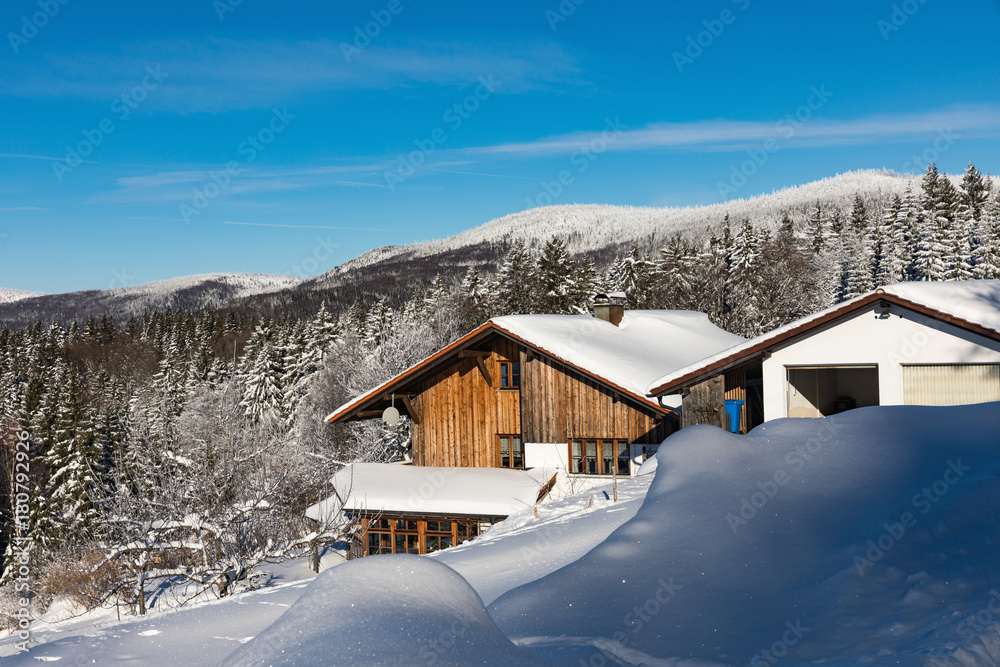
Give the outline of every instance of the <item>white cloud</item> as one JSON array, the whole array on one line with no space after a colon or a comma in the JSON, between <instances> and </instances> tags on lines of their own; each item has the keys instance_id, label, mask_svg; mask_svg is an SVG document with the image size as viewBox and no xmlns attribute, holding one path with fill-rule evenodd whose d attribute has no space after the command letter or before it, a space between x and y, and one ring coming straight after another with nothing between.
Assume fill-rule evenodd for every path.
<instances>
[{"instance_id":1,"label":"white cloud","mask_svg":"<svg viewBox=\"0 0 1000 667\"><path fill-rule=\"evenodd\" d=\"M330 91L410 87L422 84L457 86L472 84L491 73L501 81L500 93L516 93L569 79L575 71L573 59L558 46L546 43L477 45L458 43L423 43L410 46L372 45L347 63L339 42L327 40L307 41L238 41L212 38L200 41L164 41L125 45L119 53L48 54L43 59L0 62L0 94L28 98L80 99L109 102L141 84L149 66L164 73L163 82L142 101L142 109L189 113L261 108L290 103L295 96Z\"/></svg>"},{"instance_id":2,"label":"white cloud","mask_svg":"<svg viewBox=\"0 0 1000 667\"><path fill-rule=\"evenodd\" d=\"M814 118L795 125L785 118L767 122L753 121L715 120L651 124L635 129L625 129L608 144L607 151L680 150L725 151L757 147L767 139L775 138L784 146L809 147L854 145L875 145L907 141L934 135L942 131L951 131L960 136L1000 136L1000 108L989 105L964 105L935 111L876 115L855 119L833 120ZM532 141L469 148L460 151L467 154L522 157L569 153L579 149L602 137L602 130L564 134Z\"/></svg>"}]
</instances>

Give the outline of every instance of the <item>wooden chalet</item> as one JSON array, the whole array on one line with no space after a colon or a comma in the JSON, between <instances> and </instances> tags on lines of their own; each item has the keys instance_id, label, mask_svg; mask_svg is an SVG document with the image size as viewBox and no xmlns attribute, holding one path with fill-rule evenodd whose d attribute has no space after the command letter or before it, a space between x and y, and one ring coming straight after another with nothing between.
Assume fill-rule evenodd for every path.
<instances>
[{"instance_id":1,"label":"wooden chalet","mask_svg":"<svg viewBox=\"0 0 1000 667\"><path fill-rule=\"evenodd\" d=\"M332 423L378 418L392 405L410 420L412 438L411 461L412 467L509 469L551 471L535 480L540 493L556 472L575 489L634 474L643 459L680 426L676 398L651 398L644 393L649 383L663 374L744 340L710 324L704 314L682 311L629 311L609 300L597 305L594 316L526 315L495 318L378 387L340 407L326 418ZM456 510L431 512L407 518L399 507L367 505L368 515L377 510L394 522L456 522ZM486 523L504 517L480 516ZM468 501L477 500L472 487Z\"/></svg>"}]
</instances>

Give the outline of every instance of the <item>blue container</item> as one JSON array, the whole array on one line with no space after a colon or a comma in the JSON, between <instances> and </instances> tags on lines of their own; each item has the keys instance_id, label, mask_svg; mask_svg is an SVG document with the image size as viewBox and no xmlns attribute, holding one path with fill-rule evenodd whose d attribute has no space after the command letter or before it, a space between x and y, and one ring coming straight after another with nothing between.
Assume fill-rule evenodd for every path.
<instances>
[{"instance_id":1,"label":"blue container","mask_svg":"<svg viewBox=\"0 0 1000 667\"><path fill-rule=\"evenodd\" d=\"M725 407L726 411L729 416L730 426L729 430L733 433L740 433L740 429L742 412L745 401L743 400L725 400Z\"/></svg>"}]
</instances>

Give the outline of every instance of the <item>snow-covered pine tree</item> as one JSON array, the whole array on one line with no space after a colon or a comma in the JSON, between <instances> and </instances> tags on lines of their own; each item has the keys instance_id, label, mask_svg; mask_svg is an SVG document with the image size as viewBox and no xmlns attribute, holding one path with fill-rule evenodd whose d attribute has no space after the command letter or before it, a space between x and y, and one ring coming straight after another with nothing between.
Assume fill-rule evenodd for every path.
<instances>
[{"instance_id":1,"label":"snow-covered pine tree","mask_svg":"<svg viewBox=\"0 0 1000 667\"><path fill-rule=\"evenodd\" d=\"M607 276L608 290L624 292L627 296L626 303L627 307L634 309L646 309L651 308L655 298L654 294L656 286L656 264L647 256L641 253L637 245L633 245L626 256L617 260L612 266Z\"/></svg>"},{"instance_id":2,"label":"snow-covered pine tree","mask_svg":"<svg viewBox=\"0 0 1000 667\"><path fill-rule=\"evenodd\" d=\"M876 224L880 227L879 235L881 239L881 260L874 278L875 287L883 286L901 281L905 262L901 257L900 253L905 251L904 247L906 240L902 228L897 228L897 222L902 206L902 199L898 194L893 196L891 202L883 208L882 215Z\"/></svg>"},{"instance_id":3,"label":"snow-covered pine tree","mask_svg":"<svg viewBox=\"0 0 1000 667\"><path fill-rule=\"evenodd\" d=\"M974 277L981 279L1000 279L1000 204L991 198L984 203L976 234L978 242L974 252Z\"/></svg>"},{"instance_id":4,"label":"snow-covered pine tree","mask_svg":"<svg viewBox=\"0 0 1000 667\"><path fill-rule=\"evenodd\" d=\"M824 251L828 245L832 234L828 216L821 203L818 199L816 204L810 211L808 219L808 225L810 241L810 246L814 253L818 254Z\"/></svg>"},{"instance_id":5,"label":"snow-covered pine tree","mask_svg":"<svg viewBox=\"0 0 1000 667\"><path fill-rule=\"evenodd\" d=\"M594 296L607 290L604 280L597 270L592 259L584 256L577 264L577 270L573 276L574 282L569 295L570 300L569 307L571 312L582 314L588 313L592 311Z\"/></svg>"},{"instance_id":6,"label":"snow-covered pine tree","mask_svg":"<svg viewBox=\"0 0 1000 667\"><path fill-rule=\"evenodd\" d=\"M950 254L952 250L950 207L949 195L946 191L948 180L940 175L935 164L930 164L922 180L921 210L918 226L920 233L919 243L915 263L916 267L915 276L920 280L940 281L947 279L951 266Z\"/></svg>"},{"instance_id":7,"label":"snow-covered pine tree","mask_svg":"<svg viewBox=\"0 0 1000 667\"><path fill-rule=\"evenodd\" d=\"M256 422L266 416L275 416L281 413L283 401L283 389L280 383L284 373L279 352L270 340L265 339L256 355L249 372L244 376L242 387L242 399L240 404L245 414L252 422Z\"/></svg>"},{"instance_id":8,"label":"snow-covered pine tree","mask_svg":"<svg viewBox=\"0 0 1000 667\"><path fill-rule=\"evenodd\" d=\"M962 181L960 192L963 204L970 210L970 219L979 221L984 213L984 209L989 201L992 193L992 181L982 175L970 160Z\"/></svg>"},{"instance_id":9,"label":"snow-covered pine tree","mask_svg":"<svg viewBox=\"0 0 1000 667\"><path fill-rule=\"evenodd\" d=\"M564 242L555 236L546 243L538 262L538 272L540 288L540 312L555 314L568 314L574 312L575 298L577 287L574 275L578 268L570 258Z\"/></svg>"},{"instance_id":10,"label":"snow-covered pine tree","mask_svg":"<svg viewBox=\"0 0 1000 667\"><path fill-rule=\"evenodd\" d=\"M861 238L867 233L871 226L868 209L860 193L856 193L849 219L849 224L852 231Z\"/></svg>"},{"instance_id":11,"label":"snow-covered pine tree","mask_svg":"<svg viewBox=\"0 0 1000 667\"><path fill-rule=\"evenodd\" d=\"M44 458L49 474L47 494L53 509L52 520L55 534L65 541L91 526L96 515L90 499L95 484L99 481L92 468L98 465L100 453L95 443L95 436L91 416L84 403L83 392L76 373L70 369L59 389L58 405L54 427L52 447Z\"/></svg>"},{"instance_id":12,"label":"snow-covered pine tree","mask_svg":"<svg viewBox=\"0 0 1000 667\"><path fill-rule=\"evenodd\" d=\"M506 258L500 267L491 288L491 311L497 316L537 312L537 272L529 254L523 243L519 240L514 242Z\"/></svg>"}]
</instances>

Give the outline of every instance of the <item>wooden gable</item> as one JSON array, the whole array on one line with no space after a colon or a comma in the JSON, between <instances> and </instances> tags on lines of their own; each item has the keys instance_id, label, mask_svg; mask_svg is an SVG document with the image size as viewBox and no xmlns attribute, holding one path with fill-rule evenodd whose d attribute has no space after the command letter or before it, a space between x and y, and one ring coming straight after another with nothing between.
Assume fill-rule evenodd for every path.
<instances>
[{"instance_id":1,"label":"wooden gable","mask_svg":"<svg viewBox=\"0 0 1000 667\"><path fill-rule=\"evenodd\" d=\"M487 324L371 393L353 402L329 418L333 422L377 417L395 396L396 407L410 416L415 465L451 467L500 467L499 440L501 436L517 437L521 443L567 443L574 438L626 440L633 443L657 444L678 428L676 412L629 393L609 382L559 359L527 341ZM500 387L501 363L518 364L520 384L517 388Z\"/></svg>"}]
</instances>

